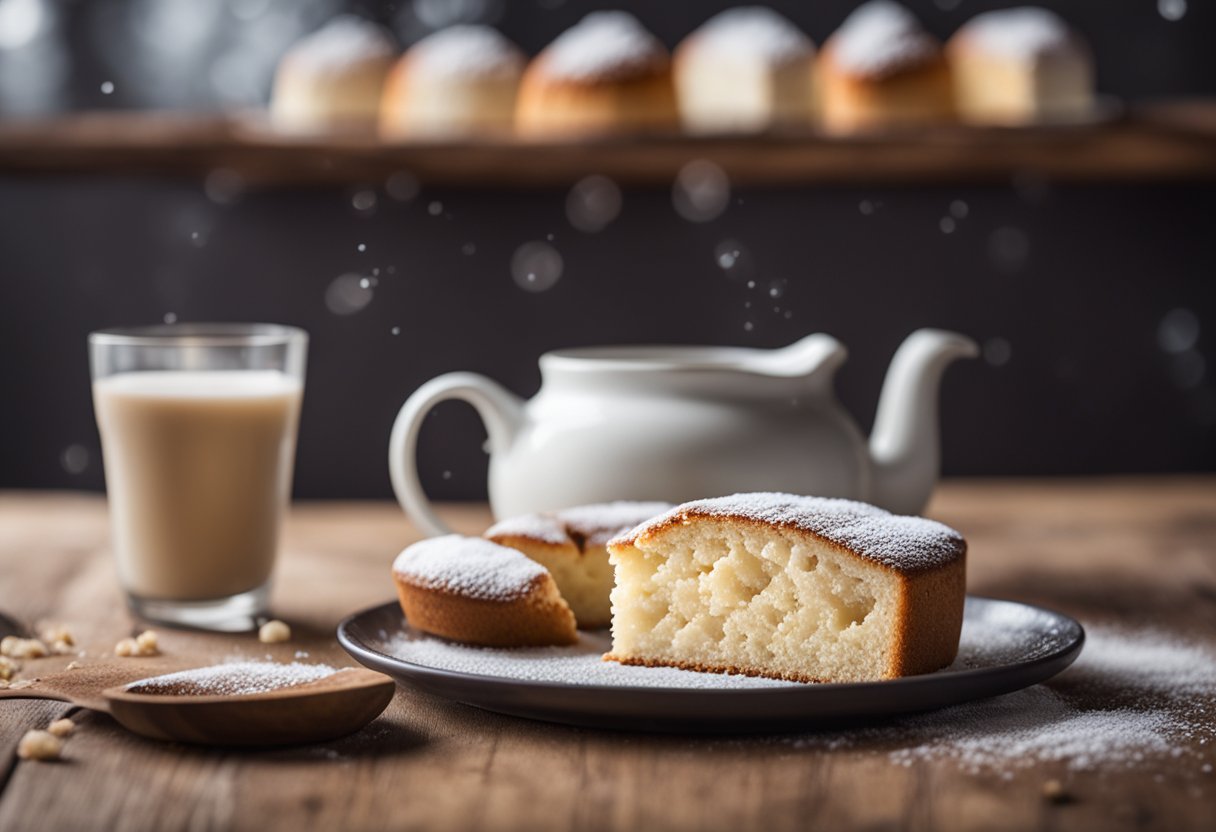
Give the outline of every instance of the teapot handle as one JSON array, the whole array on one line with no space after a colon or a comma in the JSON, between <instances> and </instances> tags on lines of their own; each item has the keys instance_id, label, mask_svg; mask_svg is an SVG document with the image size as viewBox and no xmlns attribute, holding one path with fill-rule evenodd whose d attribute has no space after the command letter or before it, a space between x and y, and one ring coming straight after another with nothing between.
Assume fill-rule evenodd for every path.
<instances>
[{"instance_id":1,"label":"teapot handle","mask_svg":"<svg viewBox=\"0 0 1216 832\"><path fill-rule=\"evenodd\" d=\"M437 516L423 490L418 474L416 460L417 441L423 419L433 406L445 400L456 399L466 401L474 407L486 425L491 453L506 449L511 443L522 419L522 400L489 378L469 372L454 372L437 377L420 386L404 403L394 422L389 445L389 470L394 492L403 509L420 530L430 536L452 533L451 529Z\"/></svg>"}]
</instances>

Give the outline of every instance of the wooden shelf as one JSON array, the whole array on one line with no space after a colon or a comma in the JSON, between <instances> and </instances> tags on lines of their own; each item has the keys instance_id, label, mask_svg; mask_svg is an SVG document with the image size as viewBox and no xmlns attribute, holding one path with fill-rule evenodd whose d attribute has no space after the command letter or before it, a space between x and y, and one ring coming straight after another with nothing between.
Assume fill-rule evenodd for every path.
<instances>
[{"instance_id":1,"label":"wooden shelf","mask_svg":"<svg viewBox=\"0 0 1216 832\"><path fill-rule=\"evenodd\" d=\"M403 169L429 184L464 186L552 187L567 185L588 174L599 173L631 185L669 186L683 165L702 158L719 164L736 184L782 186L829 184L894 184L1005 181L1017 172L1034 171L1055 180L1097 182L1216 180L1216 100L1154 104L1094 123L1009 129L950 126L870 136L838 137L815 133L750 137L648 137L568 143L541 143L506 140L453 143L384 143L372 139L290 137L265 129L256 118L147 113L89 113L55 119L0 123L0 175L93 174L201 177L218 168L234 171L251 186L376 183Z\"/></svg>"}]
</instances>

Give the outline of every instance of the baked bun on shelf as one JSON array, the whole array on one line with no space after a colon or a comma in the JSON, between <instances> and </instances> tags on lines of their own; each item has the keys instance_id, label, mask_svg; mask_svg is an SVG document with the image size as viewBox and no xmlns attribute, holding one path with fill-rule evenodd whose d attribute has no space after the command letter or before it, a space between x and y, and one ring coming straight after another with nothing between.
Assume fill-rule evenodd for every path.
<instances>
[{"instance_id":1,"label":"baked bun on shelf","mask_svg":"<svg viewBox=\"0 0 1216 832\"><path fill-rule=\"evenodd\" d=\"M1095 107L1093 62L1087 45L1059 16L1043 8L1023 7L979 14L962 27L948 42L947 53L951 65L957 110L962 120L977 124L1022 125L1037 122L1082 120L1093 115Z\"/></svg>"},{"instance_id":2,"label":"baked bun on shelf","mask_svg":"<svg viewBox=\"0 0 1216 832\"><path fill-rule=\"evenodd\" d=\"M620 501L582 506L551 512L519 516L501 521L485 532L486 539L518 550L547 569L556 581L559 591L571 608L581 629L607 628L611 621L610 595L614 585L614 577L607 550L608 540L671 508L669 503Z\"/></svg>"},{"instance_id":3,"label":"baked bun on shelf","mask_svg":"<svg viewBox=\"0 0 1216 832\"><path fill-rule=\"evenodd\" d=\"M693 134L760 132L777 128L808 128L812 123L815 109L813 80L815 45L794 23L766 6L736 7L718 14L688 36L675 50L673 68L683 127Z\"/></svg>"},{"instance_id":4,"label":"baked bun on shelf","mask_svg":"<svg viewBox=\"0 0 1216 832\"><path fill-rule=\"evenodd\" d=\"M403 612L412 628L456 641L483 646L508 647L566 645L578 642L574 616L547 570L518 551L481 538L449 535L425 540L405 548L394 562L392 572Z\"/></svg>"},{"instance_id":5,"label":"baked bun on shelf","mask_svg":"<svg viewBox=\"0 0 1216 832\"><path fill-rule=\"evenodd\" d=\"M952 90L949 68L937 39L923 29L915 17L902 6L890 0L872 0L854 11L824 45L819 57L818 70L824 126L831 131L846 132L948 121L953 115Z\"/></svg>"},{"instance_id":6,"label":"baked bun on shelf","mask_svg":"<svg viewBox=\"0 0 1216 832\"><path fill-rule=\"evenodd\" d=\"M465 137L508 134L512 132L518 85L527 59L517 46L491 27L479 25L456 25L435 33L415 43L394 66L386 83L380 113L380 132L383 137Z\"/></svg>"},{"instance_id":7,"label":"baked bun on shelf","mask_svg":"<svg viewBox=\"0 0 1216 832\"><path fill-rule=\"evenodd\" d=\"M313 133L336 132L371 134L375 133L384 81L397 53L397 46L390 33L379 25L351 15L344 15L335 18L320 29L293 45L280 61L275 76L270 107L271 122L275 128L290 132Z\"/></svg>"},{"instance_id":8,"label":"baked bun on shelf","mask_svg":"<svg viewBox=\"0 0 1216 832\"><path fill-rule=\"evenodd\" d=\"M887 679L934 671L951 664L957 652L964 608L966 543L960 534L934 520L896 515L856 501L755 492L686 503L608 543L615 572L611 659L627 664L673 666L703 671L738 673L799 681L850 682Z\"/></svg>"},{"instance_id":9,"label":"baked bun on shelf","mask_svg":"<svg viewBox=\"0 0 1216 832\"><path fill-rule=\"evenodd\" d=\"M678 128L679 119L669 57L664 46L631 15L622 11L593 12L558 37L530 63L521 82L516 117L517 132L532 138L565 138L581 136L673 131Z\"/></svg>"}]
</instances>

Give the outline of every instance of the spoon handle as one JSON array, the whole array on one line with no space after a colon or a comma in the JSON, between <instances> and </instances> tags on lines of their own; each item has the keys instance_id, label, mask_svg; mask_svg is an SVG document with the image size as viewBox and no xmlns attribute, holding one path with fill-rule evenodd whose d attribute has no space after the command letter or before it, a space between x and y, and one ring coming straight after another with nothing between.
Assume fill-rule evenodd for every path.
<instances>
[{"instance_id":1,"label":"spoon handle","mask_svg":"<svg viewBox=\"0 0 1216 832\"><path fill-rule=\"evenodd\" d=\"M103 691L145 678L188 668L190 664L168 657L128 658L87 663L69 670L58 669L52 672L39 672L33 662L27 662L21 677L34 680L29 687L0 690L0 699L31 698L65 701L78 706L109 713L110 709ZM39 661L51 662L50 658Z\"/></svg>"}]
</instances>

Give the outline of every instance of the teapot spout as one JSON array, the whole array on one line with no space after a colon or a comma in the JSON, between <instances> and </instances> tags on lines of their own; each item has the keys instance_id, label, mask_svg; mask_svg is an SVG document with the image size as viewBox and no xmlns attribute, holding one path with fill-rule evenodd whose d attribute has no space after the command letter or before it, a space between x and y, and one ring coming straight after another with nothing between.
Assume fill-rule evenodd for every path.
<instances>
[{"instance_id":1,"label":"teapot spout","mask_svg":"<svg viewBox=\"0 0 1216 832\"><path fill-rule=\"evenodd\" d=\"M947 366L958 358L978 356L978 347L973 340L960 334L934 329L921 329L911 334L899 347L886 374L869 445L872 464L871 502L900 514L920 513L927 503L939 474L940 452L938 417L938 394L941 378Z\"/></svg>"}]
</instances>

